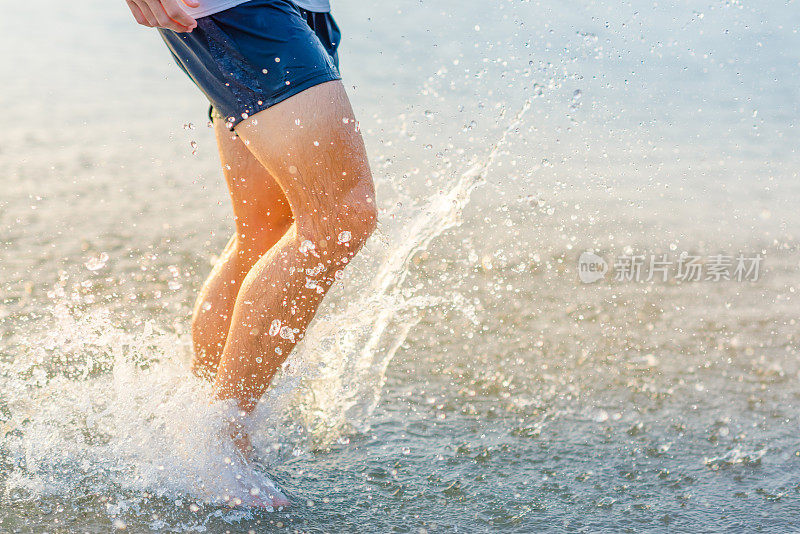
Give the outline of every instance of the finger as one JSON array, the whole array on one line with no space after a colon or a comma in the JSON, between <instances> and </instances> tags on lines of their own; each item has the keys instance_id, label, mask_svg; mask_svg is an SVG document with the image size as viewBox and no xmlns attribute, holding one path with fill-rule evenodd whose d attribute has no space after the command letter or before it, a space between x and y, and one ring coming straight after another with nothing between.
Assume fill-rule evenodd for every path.
<instances>
[{"instance_id":1,"label":"finger","mask_svg":"<svg viewBox=\"0 0 800 534\"><path fill-rule=\"evenodd\" d=\"M127 4L135 19L138 24L146 26L150 26L147 20L144 16L140 8L131 0L126 0Z\"/></svg>"},{"instance_id":2,"label":"finger","mask_svg":"<svg viewBox=\"0 0 800 534\"><path fill-rule=\"evenodd\" d=\"M161 0L162 6L167 16L174 22L188 28L192 28L196 27L196 20L182 10L177 0Z\"/></svg>"},{"instance_id":3,"label":"finger","mask_svg":"<svg viewBox=\"0 0 800 534\"><path fill-rule=\"evenodd\" d=\"M182 0L183 3L187 6L192 8L196 8L200 5L199 1L195 0Z\"/></svg>"},{"instance_id":4,"label":"finger","mask_svg":"<svg viewBox=\"0 0 800 534\"><path fill-rule=\"evenodd\" d=\"M178 32L186 32L190 29L171 20L164 10L160 0L144 0L146 3L148 8L156 20L156 26Z\"/></svg>"},{"instance_id":5,"label":"finger","mask_svg":"<svg viewBox=\"0 0 800 534\"><path fill-rule=\"evenodd\" d=\"M142 1L133 0L134 2L140 10L143 16L146 20L148 26L153 27L158 27L158 20L150 9L146 2Z\"/></svg>"}]
</instances>

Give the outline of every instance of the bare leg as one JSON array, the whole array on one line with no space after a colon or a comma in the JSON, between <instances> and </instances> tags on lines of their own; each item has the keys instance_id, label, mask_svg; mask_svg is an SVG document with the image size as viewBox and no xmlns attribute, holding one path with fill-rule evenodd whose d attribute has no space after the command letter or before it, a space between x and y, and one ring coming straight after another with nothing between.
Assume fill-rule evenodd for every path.
<instances>
[{"instance_id":1,"label":"bare leg","mask_svg":"<svg viewBox=\"0 0 800 534\"><path fill-rule=\"evenodd\" d=\"M192 366L195 373L205 378L213 379L227 337L236 296L246 275L260 257L272 247L289 228L293 220L289 205L281 189L274 179L245 146L243 142L224 127L223 121L215 121L215 130L223 171L232 201L235 220L236 232L230 239L200 291L194 307L192 322L192 332L194 351Z\"/></svg>"},{"instance_id":2,"label":"bare leg","mask_svg":"<svg viewBox=\"0 0 800 534\"><path fill-rule=\"evenodd\" d=\"M221 399L236 399L241 409L248 413L253 409L277 370L305 331L326 292L340 271L360 248L374 229L376 222L374 189L364 146L343 86L339 81L315 86L240 123L236 130L249 149L279 184L287 198L294 216L294 222L280 240L261 257L245 277L237 296L229 331L214 383L215 394Z\"/></svg>"}]
</instances>

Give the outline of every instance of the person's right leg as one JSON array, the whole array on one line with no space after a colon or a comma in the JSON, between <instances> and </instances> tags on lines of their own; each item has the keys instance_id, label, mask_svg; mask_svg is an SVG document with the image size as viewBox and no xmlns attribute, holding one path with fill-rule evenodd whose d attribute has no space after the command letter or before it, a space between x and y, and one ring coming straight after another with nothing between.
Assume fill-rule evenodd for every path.
<instances>
[{"instance_id":1,"label":"person's right leg","mask_svg":"<svg viewBox=\"0 0 800 534\"><path fill-rule=\"evenodd\" d=\"M194 307L192 322L192 333L194 353L191 366L196 375L212 380L225 344L237 295L242 282L252 267L288 230L293 220L291 210L284 194L275 180L246 147L240 139L225 127L224 120L215 120L214 124L221 163L233 205L236 232L230 239L200 291Z\"/></svg>"}]
</instances>

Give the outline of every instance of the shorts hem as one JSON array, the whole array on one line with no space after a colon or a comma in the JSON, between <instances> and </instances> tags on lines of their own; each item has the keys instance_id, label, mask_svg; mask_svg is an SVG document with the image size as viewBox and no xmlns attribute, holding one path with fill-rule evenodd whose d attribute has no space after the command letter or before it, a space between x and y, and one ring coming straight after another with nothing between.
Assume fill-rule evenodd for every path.
<instances>
[{"instance_id":1,"label":"shorts hem","mask_svg":"<svg viewBox=\"0 0 800 534\"><path fill-rule=\"evenodd\" d=\"M255 102L248 103L242 106L243 111L237 116L230 115L224 118L226 125L230 131L234 131L236 126L245 119L259 112L269 108L302 92L314 86L331 81L341 80L341 77L332 72L324 72L286 86L286 89L267 98L260 99ZM215 109L217 115L220 111Z\"/></svg>"}]
</instances>

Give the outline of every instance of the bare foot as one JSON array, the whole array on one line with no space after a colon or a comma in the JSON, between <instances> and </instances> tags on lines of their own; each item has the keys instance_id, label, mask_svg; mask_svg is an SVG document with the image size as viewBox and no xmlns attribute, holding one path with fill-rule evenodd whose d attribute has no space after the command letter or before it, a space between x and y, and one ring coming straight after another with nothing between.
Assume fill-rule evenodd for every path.
<instances>
[{"instance_id":1,"label":"bare foot","mask_svg":"<svg viewBox=\"0 0 800 534\"><path fill-rule=\"evenodd\" d=\"M237 489L233 492L236 496L224 499L230 506L237 507L241 506L270 509L279 509L288 507L290 503L288 499L268 477L258 471L253 464L252 459L254 450L243 423L239 419L231 421L229 430L230 438L240 454L239 458L231 460L230 467L237 472L235 476Z\"/></svg>"},{"instance_id":2,"label":"bare foot","mask_svg":"<svg viewBox=\"0 0 800 534\"><path fill-rule=\"evenodd\" d=\"M225 496L224 500L228 506L235 507L258 508L276 510L285 508L290 505L290 501L278 488L276 484L265 475L257 470L253 464L242 459L231 461L230 467L235 474L231 495Z\"/></svg>"}]
</instances>

